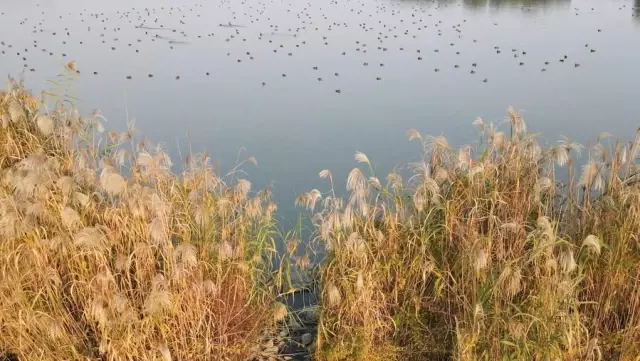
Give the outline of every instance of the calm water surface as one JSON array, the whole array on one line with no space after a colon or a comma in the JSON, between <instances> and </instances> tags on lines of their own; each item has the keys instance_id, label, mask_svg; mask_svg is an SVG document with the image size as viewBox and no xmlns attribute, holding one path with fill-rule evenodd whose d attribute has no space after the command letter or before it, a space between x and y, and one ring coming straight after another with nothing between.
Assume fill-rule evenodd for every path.
<instances>
[{"instance_id":1,"label":"calm water surface","mask_svg":"<svg viewBox=\"0 0 640 361\"><path fill-rule=\"evenodd\" d=\"M71 87L84 113L100 107L108 121L107 128L126 129L127 117L136 119L136 127L151 140L165 144L177 165L189 146L196 152L207 151L227 170L233 166L242 147L258 158L259 166L245 168L257 188L272 181L281 216L292 219L295 195L313 188L328 189L317 173L327 167L341 180L355 164L352 154L362 150L376 165L376 172L381 178L395 165L420 159L418 145L406 143L405 130L415 128L426 134L444 134L455 145L474 141L477 132L470 124L478 115L488 121L503 121L508 105L521 110L531 130L542 133L550 143L566 135L583 143L604 131L630 138L640 123L638 114L640 45L640 1L532 1L418 1L376 0L260 1L122 0L100 1L56 0L0 0L0 73L16 75L24 70L27 86L35 91L52 88L50 82L68 60L76 60L81 74Z\"/></svg>"}]
</instances>

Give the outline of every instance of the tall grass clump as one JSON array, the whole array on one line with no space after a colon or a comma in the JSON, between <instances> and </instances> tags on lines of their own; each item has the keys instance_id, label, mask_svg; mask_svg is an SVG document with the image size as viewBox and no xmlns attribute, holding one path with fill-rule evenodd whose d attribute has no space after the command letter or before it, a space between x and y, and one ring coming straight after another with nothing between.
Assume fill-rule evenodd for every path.
<instances>
[{"instance_id":1,"label":"tall grass clump","mask_svg":"<svg viewBox=\"0 0 640 361\"><path fill-rule=\"evenodd\" d=\"M21 83L10 79L8 90L0 94L0 353L12 353L22 360L244 360L249 358L262 328L274 322L271 278L274 224L271 215L275 209L268 190L255 193L238 168L223 177L214 171L206 154L187 156L182 174L171 174L171 160L162 149L137 136L132 128L122 133L103 133L100 113L84 119L66 102L59 102L51 109L24 89Z\"/></svg>"},{"instance_id":2,"label":"tall grass clump","mask_svg":"<svg viewBox=\"0 0 640 361\"><path fill-rule=\"evenodd\" d=\"M477 145L453 149L444 137L423 136L416 129L408 132L409 139L420 143L423 154L422 161L410 165L406 175L398 170L381 179L365 154L357 153L355 159L363 166L352 169L347 180L348 198L337 197L331 172L326 169L319 174L331 186L327 194L316 190L300 195L296 202L312 211L316 241L322 245L327 258L320 266L322 293L316 357L321 360L637 360L640 353L640 171L640 130L632 143L619 142L604 134L586 148L567 139L545 147L528 131L520 115L510 108L506 133L479 119L473 123L481 130Z\"/></svg>"}]
</instances>

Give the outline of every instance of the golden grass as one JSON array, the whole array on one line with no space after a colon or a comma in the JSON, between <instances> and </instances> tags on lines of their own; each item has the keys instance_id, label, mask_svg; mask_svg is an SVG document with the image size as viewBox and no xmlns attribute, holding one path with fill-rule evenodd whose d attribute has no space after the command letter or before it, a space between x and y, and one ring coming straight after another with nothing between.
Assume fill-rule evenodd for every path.
<instances>
[{"instance_id":1,"label":"golden grass","mask_svg":"<svg viewBox=\"0 0 640 361\"><path fill-rule=\"evenodd\" d=\"M315 228L313 239L322 246L326 259L308 274L318 275L321 291L318 336L312 347L318 360L591 360L640 360L640 129L634 141L624 144L603 133L586 149L568 139L543 147L528 131L520 115L510 108L507 134L477 118L481 141L455 150L444 137L427 137L412 129L408 139L420 142L424 160L408 165L408 180L398 171L379 179L369 158L359 151L354 158L364 169L354 168L347 177L348 198L337 197L332 173L325 169L318 174L330 185L326 194L315 189L298 197L296 203L310 211ZM291 281L292 265L309 268L311 246L300 256L298 232L291 232L282 256L276 255L274 210L268 190L253 193L250 181L240 178L239 168L221 177L210 167L208 155L187 155L182 174L171 174L171 161L162 148L136 136L134 128L122 133L102 133L100 113L84 119L64 100L50 110L12 79L6 92L0 94L0 350L27 360L248 360L254 353L263 328L294 323L286 306L273 300ZM273 274L271 260L278 258L285 271ZM251 157L239 165L256 162Z\"/></svg>"},{"instance_id":2,"label":"golden grass","mask_svg":"<svg viewBox=\"0 0 640 361\"><path fill-rule=\"evenodd\" d=\"M184 174L177 176L169 172L170 159L162 149L136 137L133 129L123 133L101 134L100 114L85 120L63 101L50 111L19 84L11 79L8 91L0 93L0 291L0 352L14 353L21 360L247 360L263 327L273 323L271 271L273 244L273 205L268 191L250 193L250 182L237 178L237 173L222 178L214 172L206 155L187 157Z\"/></svg>"},{"instance_id":3,"label":"golden grass","mask_svg":"<svg viewBox=\"0 0 640 361\"><path fill-rule=\"evenodd\" d=\"M480 128L480 143L454 150L444 137L427 137L412 129L408 138L422 143L424 161L410 165L410 178L405 182L398 173L389 174L383 187L366 155L356 152L355 160L367 167L353 169L347 181L348 198L336 198L330 171L323 171L320 176L331 180L330 191L323 195L316 190L300 195L297 203L311 210L317 239L326 253L326 260L319 266L322 287L320 323L316 357L321 360L640 360L640 174L638 165L640 135L629 144L611 140L606 133L584 152L582 175L573 174L580 145L566 140L544 148L526 129L525 123L515 110L509 109L509 133L504 133L479 119L473 123Z\"/></svg>"}]
</instances>

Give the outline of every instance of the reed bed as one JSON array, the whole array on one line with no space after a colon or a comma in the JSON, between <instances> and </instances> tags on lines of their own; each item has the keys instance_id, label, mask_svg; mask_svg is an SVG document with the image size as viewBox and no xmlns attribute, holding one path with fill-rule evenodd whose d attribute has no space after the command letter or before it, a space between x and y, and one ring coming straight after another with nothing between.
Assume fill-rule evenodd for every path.
<instances>
[{"instance_id":1,"label":"reed bed","mask_svg":"<svg viewBox=\"0 0 640 361\"><path fill-rule=\"evenodd\" d=\"M380 179L366 154L356 153L355 160L362 165L351 170L347 180L348 197L337 197L331 172L324 169L319 176L327 179L328 193L316 189L298 196L298 205L308 208L315 226L314 239L327 257L318 268L322 287L320 321L315 345L317 360L592 360L640 360L640 169L638 165L640 130L632 142L617 141L605 132L586 148L567 139L544 147L534 134L528 133L523 120L515 110L509 109L506 133L478 118L473 124L479 128L479 142L453 150L445 137L424 136L411 129L407 138L422 144L423 161L408 165L407 176L398 170Z\"/></svg>"},{"instance_id":2,"label":"reed bed","mask_svg":"<svg viewBox=\"0 0 640 361\"><path fill-rule=\"evenodd\" d=\"M99 111L84 119L64 98L50 110L42 99L36 98L14 79L0 96L0 351L27 360L249 360L268 348L273 354L283 350L284 340L277 344L263 335L288 335L286 328L295 328L297 318L275 297L294 293L292 277L314 276L320 291L317 337L310 347L316 360L490 360L640 360L640 128L634 140L625 143L603 133L588 148L566 139L548 146L528 131L518 112L509 109L506 133L478 118L479 142L454 150L444 137L424 136L414 129L407 137L421 145L423 160L380 178L366 154L355 153L358 164L347 177L347 197L340 197L330 170L319 172L329 185L326 193L315 189L300 195L296 203L306 209L314 226L311 242L302 253L301 228L290 233L281 255L276 252L279 236L269 189L255 192L240 169L256 160L249 157L225 175L213 168L207 155L187 154L181 174L172 174L172 162L162 148L137 135L133 126L123 133L104 132ZM313 265L318 256L310 253L319 245L323 261ZM301 343L311 343L311 333L305 333ZM75 64L69 63L67 71L74 74Z\"/></svg>"},{"instance_id":3,"label":"reed bed","mask_svg":"<svg viewBox=\"0 0 640 361\"><path fill-rule=\"evenodd\" d=\"M3 352L28 360L248 360L255 350L261 331L274 323L274 316L282 317L282 307L273 307L274 287L271 263L275 252L273 213L275 209L268 190L253 192L249 181L242 179L241 166L256 160L248 158L227 175L216 174L207 155L187 155L181 175L170 173L171 161L162 148L137 135L133 127L122 133L103 133L102 118L98 112L85 119L68 102L60 101L51 109L27 91L19 81L10 80L7 92L0 92L0 335L0 359ZM66 71L75 72L71 62Z\"/></svg>"}]
</instances>

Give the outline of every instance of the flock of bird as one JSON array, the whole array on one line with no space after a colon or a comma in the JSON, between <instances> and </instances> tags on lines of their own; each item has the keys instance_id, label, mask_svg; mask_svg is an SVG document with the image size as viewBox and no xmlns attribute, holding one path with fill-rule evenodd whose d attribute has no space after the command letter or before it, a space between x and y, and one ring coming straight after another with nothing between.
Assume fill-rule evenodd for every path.
<instances>
[{"instance_id":1,"label":"flock of bird","mask_svg":"<svg viewBox=\"0 0 640 361\"><path fill-rule=\"evenodd\" d=\"M33 57L42 56L56 57L71 60L80 46L90 43L103 44L105 51L122 52L122 56L145 56L142 45L149 43L161 44L167 50L174 50L181 46L216 46L201 41L207 38L219 39L229 43L247 43L242 54L221 53L220 56L235 57L235 62L253 61L266 54L249 51L251 44L262 41L277 56L293 57L308 46L328 46L332 40L351 34L362 37L353 42L350 48L328 48L322 52L335 51L335 56L347 56L355 53L365 60L370 53L402 52L415 61L427 63L441 53L461 55L457 42L465 41L480 45L471 32L465 30L466 19L449 25L438 19L438 11L448 7L462 6L459 2L434 1L408 4L378 0L333 0L320 4L309 2L305 4L273 0L243 1L239 5L229 0L222 0L214 5L197 4L177 6L133 7L125 11L95 12L85 9L76 13L55 14L60 24L69 21L82 24L72 30L68 27L50 28L49 14L36 4L30 16L17 19L8 12L0 12L0 22L14 21L16 26L29 30L33 38L29 43L13 44L0 38L0 56L17 56L26 71L37 71L28 63ZM498 56L513 56L516 67L528 65L527 50L482 43ZM207 18L205 8L216 5L231 15L226 22L211 23ZM577 69L581 64L566 54L558 54L557 58L538 63L541 72L545 72L555 63L570 63ZM448 65L453 69L465 69L470 75L481 73L478 62L466 63L460 61ZM446 47L433 47L431 41L420 41L429 36L446 38ZM385 63L364 60L362 67L386 67ZM271 18L273 7L278 7L287 18ZM526 5L520 5L525 12L536 8L535 2L528 1ZM596 48L584 43L585 54L596 53ZM339 69L329 69L327 74L333 77L340 77ZM352 19L360 19L359 23L348 22L339 14L346 14ZM195 33L185 30L190 23L197 23ZM571 8L575 14L596 9ZM319 72L318 65L310 65L309 71ZM136 39L124 40L131 33L136 34ZM433 72L440 72L445 67L434 67ZM633 16L637 15L639 7L633 7ZM99 70L90 70L90 74L99 75ZM201 76L209 76L213 73L207 70ZM149 73L141 76L153 78L155 74ZM374 79L381 82L382 76L377 74ZM593 33L604 31L594 26ZM480 77L485 84L490 80L486 77ZM135 75L125 75L127 80L133 79ZM259 80L262 86L267 86L267 81ZM174 74L175 81L181 79L179 74ZM241 8L245 10L242 14L235 11ZM321 75L316 81L326 81ZM286 78L287 74L282 72L281 77ZM284 27L276 22L287 23ZM500 26L495 21L492 26ZM42 34L51 36L45 39Z\"/></svg>"}]
</instances>

